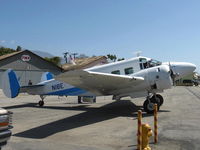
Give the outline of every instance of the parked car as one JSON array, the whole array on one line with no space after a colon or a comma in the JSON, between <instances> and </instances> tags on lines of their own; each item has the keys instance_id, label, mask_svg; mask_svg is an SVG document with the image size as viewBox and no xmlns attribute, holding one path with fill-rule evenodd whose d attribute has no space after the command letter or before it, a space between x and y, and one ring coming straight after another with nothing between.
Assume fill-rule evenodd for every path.
<instances>
[{"instance_id":1,"label":"parked car","mask_svg":"<svg viewBox=\"0 0 200 150\"><path fill-rule=\"evenodd\" d=\"M198 86L200 82L199 80L192 80L193 84L196 86Z\"/></svg>"},{"instance_id":2,"label":"parked car","mask_svg":"<svg viewBox=\"0 0 200 150\"><path fill-rule=\"evenodd\" d=\"M192 85L198 86L200 82L197 80L193 80L185 79L184 81L183 79L183 84L186 86L194 86Z\"/></svg>"},{"instance_id":3,"label":"parked car","mask_svg":"<svg viewBox=\"0 0 200 150\"><path fill-rule=\"evenodd\" d=\"M185 79L184 81L183 79L183 84L186 86L193 86L194 85L193 81L189 79Z\"/></svg>"},{"instance_id":4,"label":"parked car","mask_svg":"<svg viewBox=\"0 0 200 150\"><path fill-rule=\"evenodd\" d=\"M7 142L10 138L12 134L11 130L9 129L13 128L12 125L12 115L13 113L2 108L0 108L0 150L1 148L1 147L7 144Z\"/></svg>"}]
</instances>

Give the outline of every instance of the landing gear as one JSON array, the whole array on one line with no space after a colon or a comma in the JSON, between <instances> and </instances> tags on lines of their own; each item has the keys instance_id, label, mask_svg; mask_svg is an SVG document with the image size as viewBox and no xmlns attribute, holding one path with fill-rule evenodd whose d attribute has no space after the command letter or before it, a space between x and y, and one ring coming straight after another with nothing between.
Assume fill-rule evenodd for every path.
<instances>
[{"instance_id":1,"label":"landing gear","mask_svg":"<svg viewBox=\"0 0 200 150\"><path fill-rule=\"evenodd\" d=\"M149 100L148 99L144 101L143 105L144 111L150 114L152 114L154 110L154 103L153 103Z\"/></svg>"},{"instance_id":2,"label":"landing gear","mask_svg":"<svg viewBox=\"0 0 200 150\"><path fill-rule=\"evenodd\" d=\"M160 106L162 106L162 105L164 101L163 97L161 95L157 94L156 94L151 97L151 101L154 103L156 103Z\"/></svg>"},{"instance_id":3,"label":"landing gear","mask_svg":"<svg viewBox=\"0 0 200 150\"><path fill-rule=\"evenodd\" d=\"M162 96L158 94L154 94L152 97L148 96L147 95L147 99L144 101L143 106L145 112L152 114L154 111L154 104L157 104L158 108L158 111L160 107L163 103L163 101L164 101Z\"/></svg>"},{"instance_id":4,"label":"landing gear","mask_svg":"<svg viewBox=\"0 0 200 150\"><path fill-rule=\"evenodd\" d=\"M78 96L78 104L81 104L82 102L82 97L80 96Z\"/></svg>"},{"instance_id":5,"label":"landing gear","mask_svg":"<svg viewBox=\"0 0 200 150\"><path fill-rule=\"evenodd\" d=\"M40 95L40 96L41 99L38 103L40 107L44 106L44 100L45 96L44 95Z\"/></svg>"},{"instance_id":6,"label":"landing gear","mask_svg":"<svg viewBox=\"0 0 200 150\"><path fill-rule=\"evenodd\" d=\"M41 108L44 104L44 101L40 100L38 103Z\"/></svg>"}]
</instances>

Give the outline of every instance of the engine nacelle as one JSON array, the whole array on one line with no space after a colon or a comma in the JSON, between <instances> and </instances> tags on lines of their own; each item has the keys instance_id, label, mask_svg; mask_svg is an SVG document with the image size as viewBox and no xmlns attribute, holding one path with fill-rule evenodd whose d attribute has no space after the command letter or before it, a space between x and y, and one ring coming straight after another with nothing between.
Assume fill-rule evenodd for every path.
<instances>
[{"instance_id":1,"label":"engine nacelle","mask_svg":"<svg viewBox=\"0 0 200 150\"><path fill-rule=\"evenodd\" d=\"M150 87L151 90L155 90L162 91L165 89L168 89L172 87L172 80L170 74L170 70L169 66L165 65L161 65L159 66L158 66L151 68L148 69L148 80Z\"/></svg>"}]
</instances>

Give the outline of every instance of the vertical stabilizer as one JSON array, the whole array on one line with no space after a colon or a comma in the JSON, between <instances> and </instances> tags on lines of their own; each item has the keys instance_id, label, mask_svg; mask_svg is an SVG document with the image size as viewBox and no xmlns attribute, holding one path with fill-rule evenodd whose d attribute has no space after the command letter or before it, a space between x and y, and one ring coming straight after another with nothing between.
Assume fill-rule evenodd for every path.
<instances>
[{"instance_id":1,"label":"vertical stabilizer","mask_svg":"<svg viewBox=\"0 0 200 150\"><path fill-rule=\"evenodd\" d=\"M10 98L14 98L15 97L19 94L20 88L19 81L18 83L17 77L15 73L12 69L9 69L3 73L2 77L1 81L2 79L2 88L5 95Z\"/></svg>"},{"instance_id":2,"label":"vertical stabilizer","mask_svg":"<svg viewBox=\"0 0 200 150\"><path fill-rule=\"evenodd\" d=\"M50 80L54 78L52 73L48 72L44 72L46 73L43 73L41 78L41 82Z\"/></svg>"}]
</instances>

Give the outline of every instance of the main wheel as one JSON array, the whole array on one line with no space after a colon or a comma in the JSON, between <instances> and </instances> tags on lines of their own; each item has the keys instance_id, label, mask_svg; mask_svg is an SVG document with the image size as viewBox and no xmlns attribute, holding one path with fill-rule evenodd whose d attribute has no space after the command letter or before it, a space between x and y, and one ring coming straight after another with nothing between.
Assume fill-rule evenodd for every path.
<instances>
[{"instance_id":1,"label":"main wheel","mask_svg":"<svg viewBox=\"0 0 200 150\"><path fill-rule=\"evenodd\" d=\"M143 104L144 111L150 114L152 114L154 111L154 103L150 102L149 100L145 100Z\"/></svg>"},{"instance_id":2,"label":"main wheel","mask_svg":"<svg viewBox=\"0 0 200 150\"><path fill-rule=\"evenodd\" d=\"M40 107L41 105L41 108L44 104L44 101L40 100L38 103Z\"/></svg>"},{"instance_id":3,"label":"main wheel","mask_svg":"<svg viewBox=\"0 0 200 150\"><path fill-rule=\"evenodd\" d=\"M153 95L150 99L151 102L156 103L160 106L162 106L162 105L164 101L163 97L161 95L157 94L155 95Z\"/></svg>"}]
</instances>

